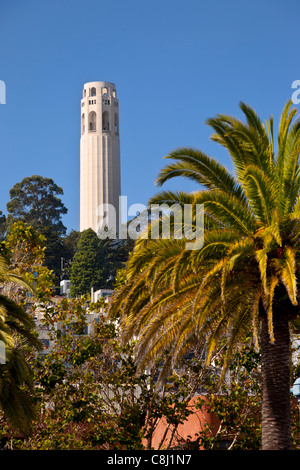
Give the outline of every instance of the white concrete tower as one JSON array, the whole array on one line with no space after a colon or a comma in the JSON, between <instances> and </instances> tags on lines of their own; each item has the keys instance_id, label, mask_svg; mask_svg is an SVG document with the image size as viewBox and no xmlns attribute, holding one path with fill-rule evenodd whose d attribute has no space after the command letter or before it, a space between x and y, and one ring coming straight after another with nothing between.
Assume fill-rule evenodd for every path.
<instances>
[{"instance_id":1,"label":"white concrete tower","mask_svg":"<svg viewBox=\"0 0 300 470\"><path fill-rule=\"evenodd\" d=\"M119 197L121 193L120 170L119 111L119 103L117 97L115 84L109 82L97 81L84 84L83 95L81 102L81 128L80 151L80 231L91 228L97 233L99 228L108 223L107 212L103 214L100 208L104 205L112 205L115 209L115 213L109 211L109 227L116 220L116 228L118 232L119 210Z\"/></svg>"}]
</instances>

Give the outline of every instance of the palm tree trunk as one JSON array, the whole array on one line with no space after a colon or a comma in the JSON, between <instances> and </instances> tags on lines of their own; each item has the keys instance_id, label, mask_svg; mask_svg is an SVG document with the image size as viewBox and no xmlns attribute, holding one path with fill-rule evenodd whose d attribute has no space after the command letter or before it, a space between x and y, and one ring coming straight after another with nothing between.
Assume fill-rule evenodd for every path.
<instances>
[{"instance_id":1,"label":"palm tree trunk","mask_svg":"<svg viewBox=\"0 0 300 470\"><path fill-rule=\"evenodd\" d=\"M286 312L274 311L273 324L275 340L272 344L269 337L268 326L266 315L262 317L261 342L262 378L262 450L289 450L292 448L291 429L290 386L290 347L289 324Z\"/></svg>"}]
</instances>

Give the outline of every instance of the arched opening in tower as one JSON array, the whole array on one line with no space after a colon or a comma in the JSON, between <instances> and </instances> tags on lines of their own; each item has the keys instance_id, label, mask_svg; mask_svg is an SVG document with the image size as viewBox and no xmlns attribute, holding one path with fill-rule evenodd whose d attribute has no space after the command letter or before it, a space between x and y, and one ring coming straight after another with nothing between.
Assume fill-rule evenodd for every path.
<instances>
[{"instance_id":1,"label":"arched opening in tower","mask_svg":"<svg viewBox=\"0 0 300 470\"><path fill-rule=\"evenodd\" d=\"M104 111L102 115L102 130L108 131L109 129L109 115L107 111Z\"/></svg>"},{"instance_id":2,"label":"arched opening in tower","mask_svg":"<svg viewBox=\"0 0 300 470\"><path fill-rule=\"evenodd\" d=\"M96 113L95 111L91 111L89 114L89 130L92 131L96 131Z\"/></svg>"}]
</instances>

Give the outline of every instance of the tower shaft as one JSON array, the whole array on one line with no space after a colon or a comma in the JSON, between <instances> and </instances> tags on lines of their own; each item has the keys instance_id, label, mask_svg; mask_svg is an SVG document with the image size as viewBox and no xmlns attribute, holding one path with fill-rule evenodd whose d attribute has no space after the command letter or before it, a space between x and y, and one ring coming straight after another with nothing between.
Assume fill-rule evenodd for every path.
<instances>
[{"instance_id":1,"label":"tower shaft","mask_svg":"<svg viewBox=\"0 0 300 470\"><path fill-rule=\"evenodd\" d=\"M81 128L80 151L80 231L91 228L97 233L103 226L115 224L117 230L119 219L119 197L121 193L120 170L119 110L119 102L117 98L115 84L108 82L87 82L83 89L83 96L81 100Z\"/></svg>"}]
</instances>

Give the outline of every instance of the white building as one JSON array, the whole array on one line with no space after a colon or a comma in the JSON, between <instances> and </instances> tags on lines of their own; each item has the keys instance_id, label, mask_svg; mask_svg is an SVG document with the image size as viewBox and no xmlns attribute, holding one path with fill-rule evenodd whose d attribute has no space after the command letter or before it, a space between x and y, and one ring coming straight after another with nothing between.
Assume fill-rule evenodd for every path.
<instances>
[{"instance_id":1,"label":"white building","mask_svg":"<svg viewBox=\"0 0 300 470\"><path fill-rule=\"evenodd\" d=\"M107 225L111 227L115 220L118 228L119 218L119 198L121 194L120 161L119 118L119 103L117 96L115 84L109 82L97 81L84 84L83 95L81 102L81 128L80 151L80 231L91 228L97 233L99 228ZM108 212L103 212L103 208L106 204Z\"/></svg>"},{"instance_id":2,"label":"white building","mask_svg":"<svg viewBox=\"0 0 300 470\"><path fill-rule=\"evenodd\" d=\"M69 297L70 295L70 287L71 281L69 280L63 280L61 281L60 282L60 295L62 296Z\"/></svg>"},{"instance_id":3,"label":"white building","mask_svg":"<svg viewBox=\"0 0 300 470\"><path fill-rule=\"evenodd\" d=\"M96 291L93 290L93 287L91 290L91 302L97 302L100 298L104 298L106 302L107 302L112 295L114 291L113 289L100 289Z\"/></svg>"}]
</instances>

